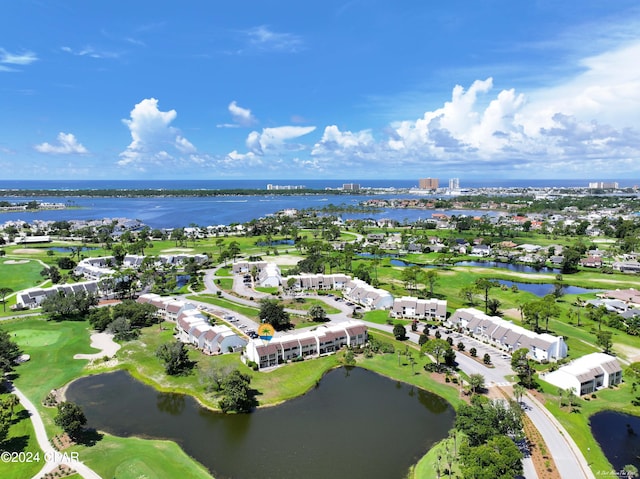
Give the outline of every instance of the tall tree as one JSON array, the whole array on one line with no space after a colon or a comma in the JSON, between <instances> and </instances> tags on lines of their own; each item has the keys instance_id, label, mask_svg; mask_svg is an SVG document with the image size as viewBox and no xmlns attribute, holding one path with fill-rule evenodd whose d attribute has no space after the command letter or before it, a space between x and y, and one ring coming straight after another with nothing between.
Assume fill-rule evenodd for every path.
<instances>
[{"instance_id":1,"label":"tall tree","mask_svg":"<svg viewBox=\"0 0 640 479\"><path fill-rule=\"evenodd\" d=\"M422 346L422 350L428 354L434 357L436 363L436 367L439 371L441 362L448 350L452 349L450 344L446 340L440 339L433 339L435 340L428 341Z\"/></svg>"},{"instance_id":2,"label":"tall tree","mask_svg":"<svg viewBox=\"0 0 640 479\"><path fill-rule=\"evenodd\" d=\"M8 295L14 291L10 288L6 287L2 287L1 289L0 287L0 300L3 304L3 311L6 312L6 299L7 295Z\"/></svg>"},{"instance_id":3,"label":"tall tree","mask_svg":"<svg viewBox=\"0 0 640 479\"><path fill-rule=\"evenodd\" d=\"M289 329L291 325L289 313L284 310L284 306L276 300L266 298L260 301L260 308L259 317L261 322L265 322L270 324L278 331Z\"/></svg>"},{"instance_id":4,"label":"tall tree","mask_svg":"<svg viewBox=\"0 0 640 479\"><path fill-rule=\"evenodd\" d=\"M224 413L232 412L243 413L249 413L257 404L255 397L255 393L250 386L251 376L244 374L237 370L234 370L221 381L220 388L222 392L222 397L218 404Z\"/></svg>"},{"instance_id":5,"label":"tall tree","mask_svg":"<svg viewBox=\"0 0 640 479\"><path fill-rule=\"evenodd\" d=\"M8 372L12 370L15 362L22 353L19 347L11 338L8 332L0 328L0 371L4 372Z\"/></svg>"},{"instance_id":6,"label":"tall tree","mask_svg":"<svg viewBox=\"0 0 640 479\"><path fill-rule=\"evenodd\" d=\"M428 269L424 274L424 276L425 280L429 287L430 297L432 297L433 299L434 293L434 288L437 283L438 283L438 272L434 269Z\"/></svg>"},{"instance_id":7,"label":"tall tree","mask_svg":"<svg viewBox=\"0 0 640 479\"><path fill-rule=\"evenodd\" d=\"M58 409L58 413L54 420L55 424L60 427L73 438L77 438L77 436L82 430L87 421L83 411L77 404L70 402L63 402L58 404L57 409Z\"/></svg>"},{"instance_id":8,"label":"tall tree","mask_svg":"<svg viewBox=\"0 0 640 479\"><path fill-rule=\"evenodd\" d=\"M163 361L166 373L170 375L182 375L188 373L193 368L194 364L188 357L188 352L185 348L183 343L179 341L161 344L156 351L156 356Z\"/></svg>"},{"instance_id":9,"label":"tall tree","mask_svg":"<svg viewBox=\"0 0 640 479\"><path fill-rule=\"evenodd\" d=\"M489 293L490 289L497 286L498 282L485 278L477 278L474 284L475 284L476 289L484 294L485 309L485 313L488 313L488 309Z\"/></svg>"}]
</instances>

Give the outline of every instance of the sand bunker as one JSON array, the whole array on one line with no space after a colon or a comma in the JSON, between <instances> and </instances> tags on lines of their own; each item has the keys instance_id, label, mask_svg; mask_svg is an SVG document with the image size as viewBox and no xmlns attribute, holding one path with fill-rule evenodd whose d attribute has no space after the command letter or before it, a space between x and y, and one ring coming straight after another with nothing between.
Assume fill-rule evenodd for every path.
<instances>
[{"instance_id":1,"label":"sand bunker","mask_svg":"<svg viewBox=\"0 0 640 479\"><path fill-rule=\"evenodd\" d=\"M40 253L43 251L41 249L27 248L20 248L22 249L17 249L13 251L13 253L18 254L35 254Z\"/></svg>"},{"instance_id":2,"label":"sand bunker","mask_svg":"<svg viewBox=\"0 0 640 479\"><path fill-rule=\"evenodd\" d=\"M30 260L23 260L8 260L4 262L4 264L11 265L15 265L28 263L31 261Z\"/></svg>"},{"instance_id":3,"label":"sand bunker","mask_svg":"<svg viewBox=\"0 0 640 479\"><path fill-rule=\"evenodd\" d=\"M113 341L113 336L110 334L102 332L104 333L96 333L91 335L91 347L102 350L100 352L89 354L78 354L74 355L74 359L85 359L92 360L102 358L105 356L110 357L114 356L117 351L122 347Z\"/></svg>"}]
</instances>

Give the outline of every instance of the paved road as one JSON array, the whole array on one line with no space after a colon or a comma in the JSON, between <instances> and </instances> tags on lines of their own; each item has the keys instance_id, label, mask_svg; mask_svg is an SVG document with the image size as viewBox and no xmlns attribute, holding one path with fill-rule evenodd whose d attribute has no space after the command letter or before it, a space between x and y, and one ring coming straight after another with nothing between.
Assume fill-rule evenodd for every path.
<instances>
[{"instance_id":1,"label":"paved road","mask_svg":"<svg viewBox=\"0 0 640 479\"><path fill-rule=\"evenodd\" d=\"M34 428L38 443L47 461L40 471L32 479L39 479L46 473L63 464L77 471L80 475L86 479L101 479L101 476L80 461L73 460L69 453L62 453L55 450L50 443L41 417L35 406L31 402L18 388L13 385L13 392L19 399L24 408L29 412Z\"/></svg>"}]
</instances>

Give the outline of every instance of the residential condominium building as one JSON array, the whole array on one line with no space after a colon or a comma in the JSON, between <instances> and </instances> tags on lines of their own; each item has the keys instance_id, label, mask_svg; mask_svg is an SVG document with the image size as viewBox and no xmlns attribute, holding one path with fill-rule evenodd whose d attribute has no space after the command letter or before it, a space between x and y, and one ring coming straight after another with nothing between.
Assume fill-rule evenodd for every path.
<instances>
[{"instance_id":1,"label":"residential condominium building","mask_svg":"<svg viewBox=\"0 0 640 479\"><path fill-rule=\"evenodd\" d=\"M467 333L471 333L477 338L488 341L495 346L510 353L522 348L528 349L530 357L537 361L559 360L567 356L567 346L562 336L556 336L546 333L539 334L526 329L511 322L495 316L489 316L474 308L463 308L457 310L447 319L446 324Z\"/></svg>"},{"instance_id":2,"label":"residential condominium building","mask_svg":"<svg viewBox=\"0 0 640 479\"><path fill-rule=\"evenodd\" d=\"M421 299L414 297L405 296L400 298L395 298L393 304L390 315L395 318L422 319L435 319L442 320L446 319L446 315L447 301L436 299Z\"/></svg>"},{"instance_id":3,"label":"residential condominium building","mask_svg":"<svg viewBox=\"0 0 640 479\"><path fill-rule=\"evenodd\" d=\"M343 274L302 274L287 277L286 279L294 278L295 282L292 287L297 290L343 290L346 283L352 279L348 276Z\"/></svg>"},{"instance_id":4,"label":"residential condominium building","mask_svg":"<svg viewBox=\"0 0 640 479\"><path fill-rule=\"evenodd\" d=\"M542 376L543 380L549 383L566 390L573 390L575 394L582 395L592 393L599 389L614 386L618 384L622 381L622 369L619 363L615 357L602 353L593 353L578 358L567 365L561 367L557 370L546 374Z\"/></svg>"},{"instance_id":5,"label":"residential condominium building","mask_svg":"<svg viewBox=\"0 0 640 479\"><path fill-rule=\"evenodd\" d=\"M103 294L98 281L88 281L79 283L58 285L46 288L33 288L21 291L16 294L16 304L14 308L18 310L23 309L27 309L38 308L43 300L47 297L57 294L70 294L84 292L94 294L99 297Z\"/></svg>"},{"instance_id":6,"label":"residential condominium building","mask_svg":"<svg viewBox=\"0 0 640 479\"><path fill-rule=\"evenodd\" d=\"M434 190L438 189L439 185L439 180L436 178L423 178L419 179L419 188L421 189L430 190Z\"/></svg>"},{"instance_id":7,"label":"residential condominium building","mask_svg":"<svg viewBox=\"0 0 640 479\"><path fill-rule=\"evenodd\" d=\"M344 298L372 310L385 309L390 309L393 305L393 296L388 291L376 288L359 279L355 278L347 282L344 287L343 292Z\"/></svg>"},{"instance_id":8,"label":"residential condominium building","mask_svg":"<svg viewBox=\"0 0 640 479\"><path fill-rule=\"evenodd\" d=\"M246 346L242 360L255 362L260 369L273 367L290 360L298 358L315 357L333 353L343 347L356 347L363 346L367 340L367 328L364 323L357 321L349 321L340 323L322 325L312 330L302 331L273 337L269 342L259 339L250 340Z\"/></svg>"},{"instance_id":9,"label":"residential condominium building","mask_svg":"<svg viewBox=\"0 0 640 479\"><path fill-rule=\"evenodd\" d=\"M241 350L248 342L236 334L227 325L211 325L208 318L191 304L187 304L178 315L176 325L177 338L184 343L191 344L201 350L206 354L220 354Z\"/></svg>"}]
</instances>

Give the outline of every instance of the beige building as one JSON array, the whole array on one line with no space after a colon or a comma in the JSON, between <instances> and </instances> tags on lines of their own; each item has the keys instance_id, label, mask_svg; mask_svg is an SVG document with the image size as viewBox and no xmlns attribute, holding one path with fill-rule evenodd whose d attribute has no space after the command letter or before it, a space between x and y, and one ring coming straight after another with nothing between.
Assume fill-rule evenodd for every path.
<instances>
[{"instance_id":1,"label":"beige building","mask_svg":"<svg viewBox=\"0 0 640 479\"><path fill-rule=\"evenodd\" d=\"M439 180L436 178L423 178L419 179L419 188L422 189L429 190L433 190L438 189L439 185Z\"/></svg>"}]
</instances>

